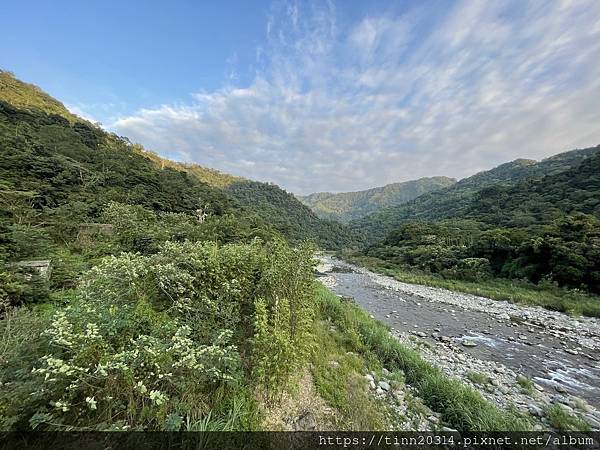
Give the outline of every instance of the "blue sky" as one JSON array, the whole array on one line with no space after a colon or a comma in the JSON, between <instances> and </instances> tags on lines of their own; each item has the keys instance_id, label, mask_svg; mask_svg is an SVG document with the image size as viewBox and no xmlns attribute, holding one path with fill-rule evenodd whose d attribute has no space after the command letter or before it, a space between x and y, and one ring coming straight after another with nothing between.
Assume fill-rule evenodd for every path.
<instances>
[{"instance_id":1,"label":"blue sky","mask_svg":"<svg viewBox=\"0 0 600 450\"><path fill-rule=\"evenodd\" d=\"M169 158L200 164L254 179L272 181L296 193L355 190L424 176L445 175L460 178L519 157L539 159L559 152L600 143L600 2L594 0L560 1L337 1L191 1L89 2L59 1L5 1L0 18L0 68L14 72L20 79L37 84L78 113Z\"/></svg>"}]
</instances>

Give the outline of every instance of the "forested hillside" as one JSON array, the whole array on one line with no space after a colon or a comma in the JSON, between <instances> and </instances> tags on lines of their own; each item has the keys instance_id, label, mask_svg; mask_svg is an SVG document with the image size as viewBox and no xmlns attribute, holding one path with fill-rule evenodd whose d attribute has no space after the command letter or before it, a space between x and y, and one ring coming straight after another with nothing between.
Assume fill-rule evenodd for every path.
<instances>
[{"instance_id":1,"label":"forested hillside","mask_svg":"<svg viewBox=\"0 0 600 450\"><path fill-rule=\"evenodd\" d=\"M363 233L366 238L372 242L382 239L390 232L407 222L417 220L437 220L455 218L467 218L484 221L493 224L500 219L503 224L512 221L524 226L543 222L567 212L592 212L597 208L598 190L597 179L593 174L598 160L592 158L600 152L600 146L590 148L570 151L537 162L530 160L516 160L462 180L447 188L425 194L408 203L394 207L386 208L350 223L351 228ZM558 207L552 204L560 199ZM579 201L584 197L584 203ZM500 198L504 194L504 201Z\"/></svg>"},{"instance_id":2,"label":"forested hillside","mask_svg":"<svg viewBox=\"0 0 600 450\"><path fill-rule=\"evenodd\" d=\"M279 231L291 242L310 240L324 247L333 247L351 243L353 233L341 226L320 220L294 197L286 193L277 186L251 182L196 165L178 163L165 160L123 137L108 133L100 128L69 113L64 106L34 86L21 82L6 72L0 72L1 142L0 150L5 160L0 169L2 173L2 202L16 211L25 207L36 211L30 214L48 226L47 215L53 214L53 223L65 220L60 214L69 214L80 222L95 221L103 206L112 201L141 206L163 212L194 212L201 209L203 213L218 216L228 215L243 224L241 228L254 227ZM252 187L250 192L240 187L246 183Z\"/></svg>"},{"instance_id":3,"label":"forested hillside","mask_svg":"<svg viewBox=\"0 0 600 450\"><path fill-rule=\"evenodd\" d=\"M402 204L414 199L423 194L444 188L454 184L456 180L446 177L431 177L399 183L395 183L384 186L356 192L334 193L323 192L297 197L308 206L321 218L335 220L346 223L354 219L358 219L383 208Z\"/></svg>"},{"instance_id":4,"label":"forested hillside","mask_svg":"<svg viewBox=\"0 0 600 450\"><path fill-rule=\"evenodd\" d=\"M531 283L531 287L558 287L600 294L600 146L560 154L537 163L529 160L518 160L466 179L447 189L425 195L408 204L384 210L353 223L353 227L362 230L371 243L362 253L388 267L434 276L442 279L479 283L480 287L494 278ZM573 294L578 300L569 300L565 290L532 295L536 303L559 310L573 310L593 316L600 316L600 302Z\"/></svg>"}]
</instances>

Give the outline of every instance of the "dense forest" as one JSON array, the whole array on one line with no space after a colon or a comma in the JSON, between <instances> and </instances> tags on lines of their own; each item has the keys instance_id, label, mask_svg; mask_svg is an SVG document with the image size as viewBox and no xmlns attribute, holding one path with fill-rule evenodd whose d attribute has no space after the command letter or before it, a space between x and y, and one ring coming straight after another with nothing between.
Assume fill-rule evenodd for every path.
<instances>
[{"instance_id":1,"label":"dense forest","mask_svg":"<svg viewBox=\"0 0 600 450\"><path fill-rule=\"evenodd\" d=\"M577 212L599 214L600 202L599 191L598 159L593 159L600 151L600 146L562 153L538 162L531 160L516 160L466 178L447 188L425 194L408 203L394 207L386 208L350 223L352 228L362 233L371 242L383 239L390 232L407 222L417 220L470 219L483 221L490 224L514 222L518 226L527 226L557 218L566 213Z\"/></svg>"},{"instance_id":2,"label":"dense forest","mask_svg":"<svg viewBox=\"0 0 600 450\"><path fill-rule=\"evenodd\" d=\"M463 280L482 283L491 279L525 280L533 285L550 287L554 286L600 294L600 146L561 154L542 161L518 160L460 181L451 187L424 195L407 204L383 210L352 223L355 230L361 230L370 243L360 254L382 261L389 267L420 272L451 280ZM580 311L592 315L600 315L600 303Z\"/></svg>"},{"instance_id":3,"label":"dense forest","mask_svg":"<svg viewBox=\"0 0 600 450\"><path fill-rule=\"evenodd\" d=\"M441 189L452 185L457 181L447 177L429 177L400 183L394 183L384 186L356 192L333 193L325 192L312 194L298 197L302 202L308 206L321 218L335 220L345 223L365 216L381 209L406 203L426 193Z\"/></svg>"}]
</instances>

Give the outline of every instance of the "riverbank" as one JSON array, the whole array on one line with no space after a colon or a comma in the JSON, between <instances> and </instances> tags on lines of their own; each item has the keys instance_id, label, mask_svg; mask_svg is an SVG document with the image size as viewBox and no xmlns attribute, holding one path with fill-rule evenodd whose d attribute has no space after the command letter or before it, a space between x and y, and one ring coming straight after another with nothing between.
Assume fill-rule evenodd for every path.
<instances>
[{"instance_id":1,"label":"riverbank","mask_svg":"<svg viewBox=\"0 0 600 450\"><path fill-rule=\"evenodd\" d=\"M496 300L503 300L508 302L533 306L540 306L548 310L562 312L574 316L582 315L592 317L600 318L600 296L591 295L583 292L550 286L538 286L525 281L502 279L497 278L475 282L471 282L463 280L446 279L436 275L402 269L377 258L351 255L344 255L343 259L358 265L393 278L401 282L435 287L474 295Z\"/></svg>"},{"instance_id":2,"label":"riverbank","mask_svg":"<svg viewBox=\"0 0 600 450\"><path fill-rule=\"evenodd\" d=\"M323 273L321 281L342 297L351 297L375 318L387 324L399 340L420 353L423 358L440 367L447 374L478 390L490 401L503 408L512 406L534 417L538 426L544 428L585 428L579 419L586 421L593 428L597 428L600 419L595 402L600 398L600 373L597 362L600 355L600 329L597 319L573 317L538 307L529 307L441 289L404 283L336 259L325 257L319 270ZM571 416L571 425L559 424L555 417Z\"/></svg>"}]
</instances>

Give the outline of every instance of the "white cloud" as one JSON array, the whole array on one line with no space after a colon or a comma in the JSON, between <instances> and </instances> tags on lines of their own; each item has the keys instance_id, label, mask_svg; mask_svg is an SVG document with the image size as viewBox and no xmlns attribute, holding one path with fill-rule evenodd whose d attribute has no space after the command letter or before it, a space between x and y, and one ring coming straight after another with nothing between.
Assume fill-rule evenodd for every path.
<instances>
[{"instance_id":1,"label":"white cloud","mask_svg":"<svg viewBox=\"0 0 600 450\"><path fill-rule=\"evenodd\" d=\"M113 129L167 156L198 163L255 179L273 181L295 192L354 190L423 176L442 175L462 177L518 157L541 158L567 149L600 143L600 27L600 3L595 1L561 2L479 2L467 0L443 14L423 8L398 15L368 16L354 24L340 23L334 3L278 4L268 19L266 42L256 50L261 69L250 86L235 86L231 76L219 91L195 93L187 105L169 105L141 110L110 125Z\"/></svg>"}]
</instances>

